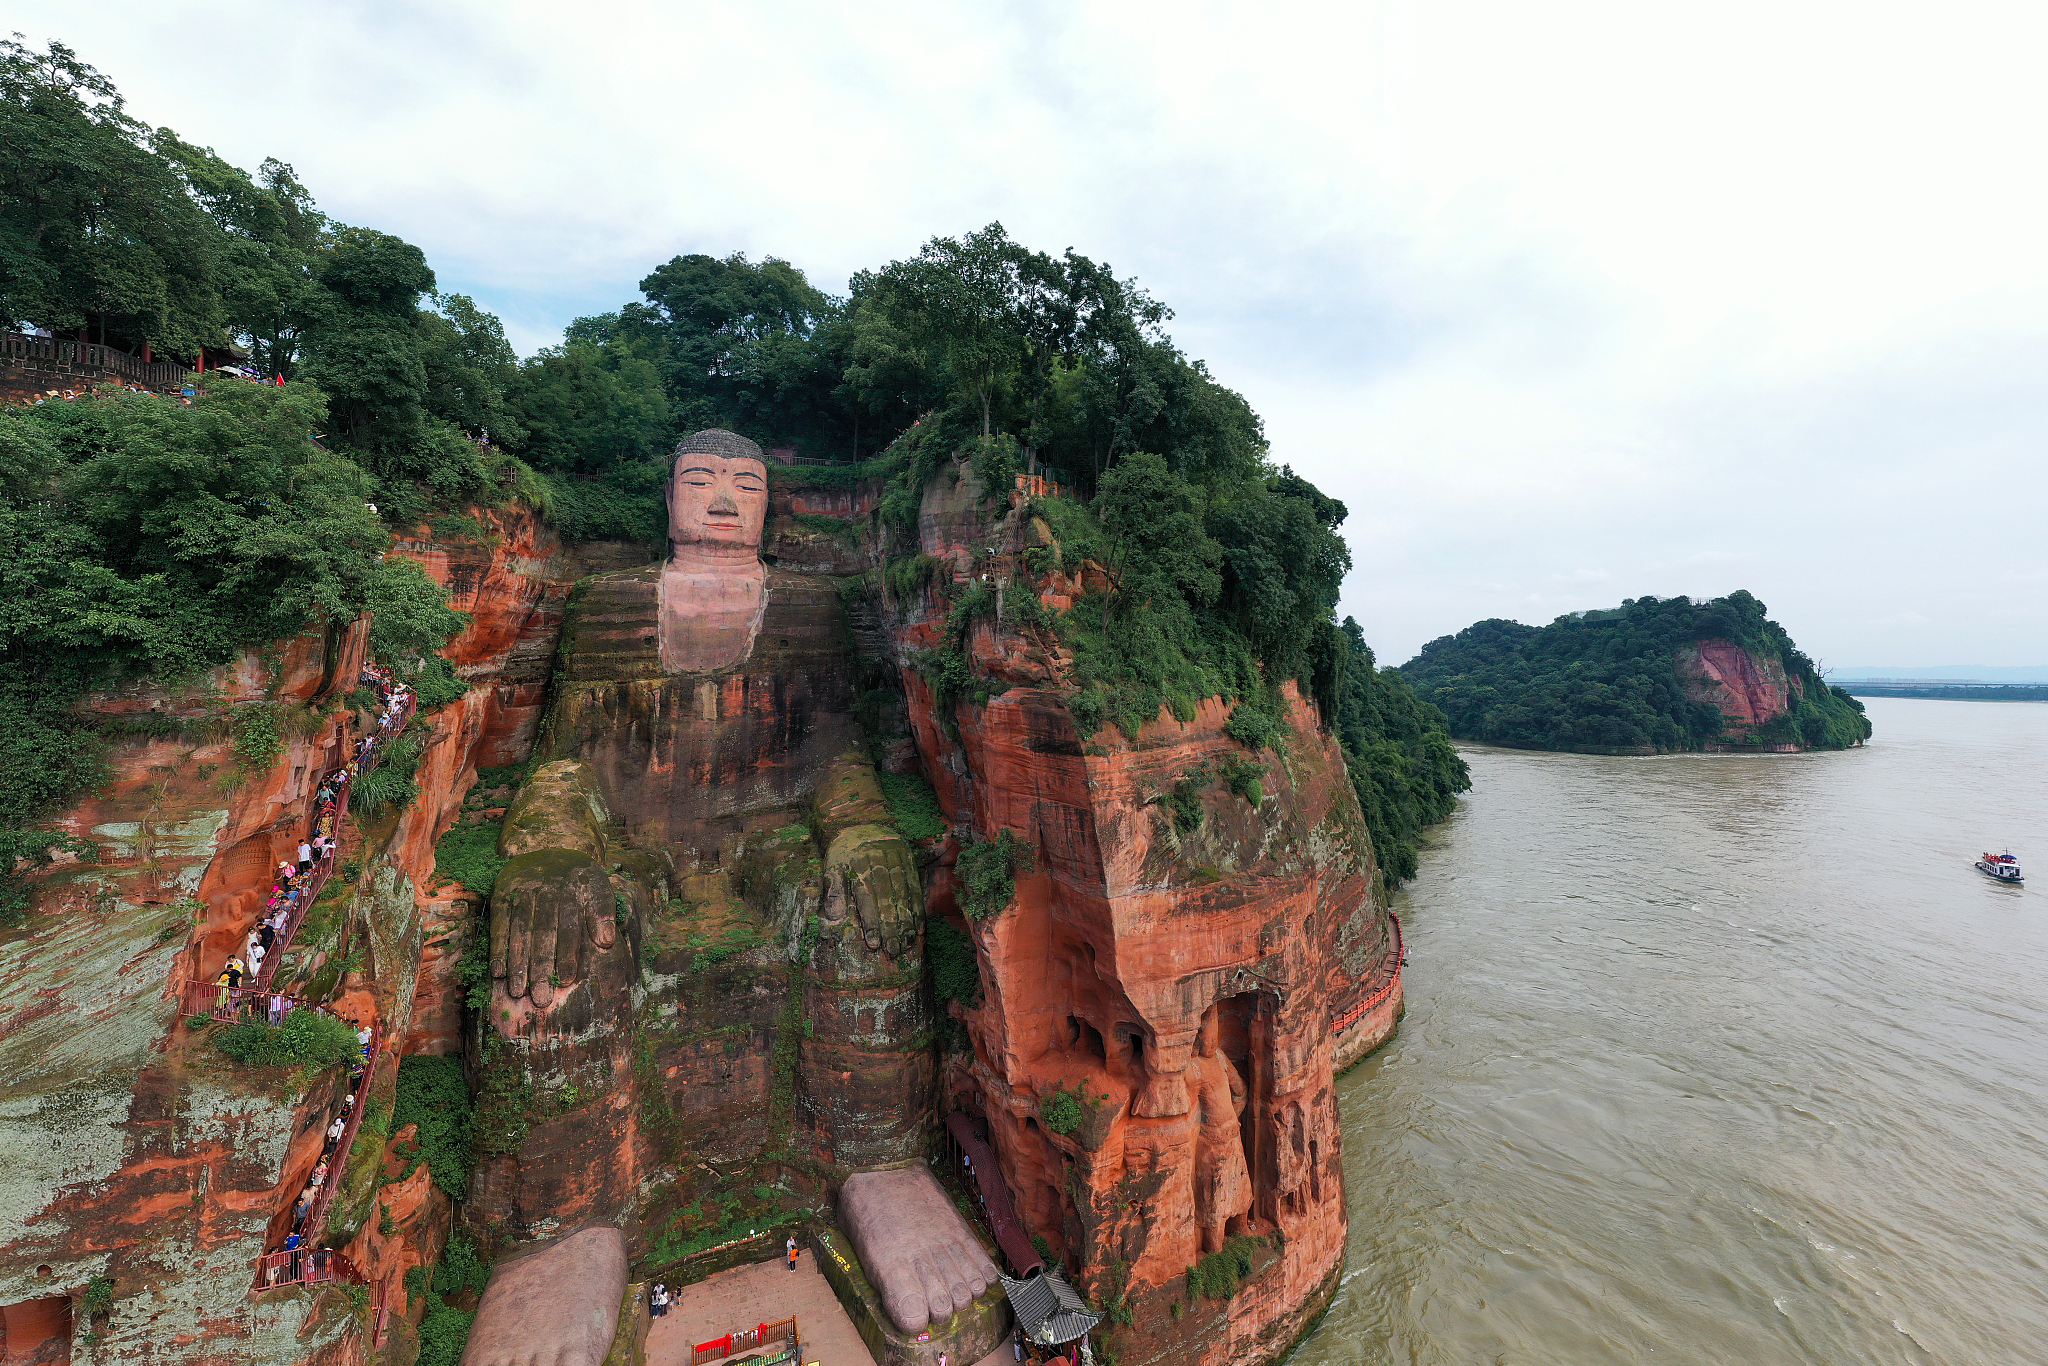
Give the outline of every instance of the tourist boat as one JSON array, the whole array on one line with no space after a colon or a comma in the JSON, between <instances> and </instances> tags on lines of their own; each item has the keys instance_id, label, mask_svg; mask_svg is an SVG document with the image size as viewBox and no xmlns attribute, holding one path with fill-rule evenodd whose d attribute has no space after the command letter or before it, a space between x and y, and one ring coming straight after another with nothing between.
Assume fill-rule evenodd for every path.
<instances>
[{"instance_id":1,"label":"tourist boat","mask_svg":"<svg viewBox=\"0 0 2048 1366\"><path fill-rule=\"evenodd\" d=\"M1980 871L1999 880L2018 884L2023 882L2021 868L2015 857L2008 851L2001 854L1984 853L1975 865Z\"/></svg>"}]
</instances>

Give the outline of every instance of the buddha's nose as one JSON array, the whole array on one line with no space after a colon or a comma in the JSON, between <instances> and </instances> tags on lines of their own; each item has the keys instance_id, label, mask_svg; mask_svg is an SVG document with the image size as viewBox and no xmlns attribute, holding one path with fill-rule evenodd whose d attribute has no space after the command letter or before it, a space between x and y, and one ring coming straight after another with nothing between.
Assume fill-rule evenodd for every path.
<instances>
[{"instance_id":1,"label":"buddha's nose","mask_svg":"<svg viewBox=\"0 0 2048 1366\"><path fill-rule=\"evenodd\" d=\"M720 490L706 509L709 514L737 515L738 509L735 501L728 490Z\"/></svg>"}]
</instances>

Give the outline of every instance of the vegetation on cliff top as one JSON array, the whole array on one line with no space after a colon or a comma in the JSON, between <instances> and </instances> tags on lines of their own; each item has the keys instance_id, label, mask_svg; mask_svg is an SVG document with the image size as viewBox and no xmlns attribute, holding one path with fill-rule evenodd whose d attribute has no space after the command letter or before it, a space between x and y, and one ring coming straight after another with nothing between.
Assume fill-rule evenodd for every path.
<instances>
[{"instance_id":1,"label":"vegetation on cliff top","mask_svg":"<svg viewBox=\"0 0 2048 1366\"><path fill-rule=\"evenodd\" d=\"M1349 774L1364 815L1382 877L1390 886L1414 877L1418 867L1417 840L1422 829L1450 816L1458 794L1470 788L1469 770L1450 742L1442 711L1419 697L1397 668L1379 668L1357 622L1347 617L1342 629L1349 660L1341 678L1336 726Z\"/></svg>"},{"instance_id":2,"label":"vegetation on cliff top","mask_svg":"<svg viewBox=\"0 0 2048 1366\"><path fill-rule=\"evenodd\" d=\"M642 299L569 326L562 345L520 363L495 318L461 295L442 295L421 251L397 237L328 219L286 165L269 161L253 176L128 115L111 83L59 44L42 53L0 42L0 129L19 156L0 172L0 306L11 318L172 356L237 354L283 387L214 382L191 405L125 392L0 415L0 525L12 611L0 620L0 870L0 916L23 899L11 875L64 843L33 824L100 774L97 745L69 707L86 688L143 672L170 679L225 661L237 648L374 608L379 658L428 657L464 620L408 560L379 560L378 516L393 526L518 497L570 537L660 540L664 454L678 434L716 424L841 465L775 468L777 482L884 481L883 522L904 539L925 486L964 453L987 489L1035 467L1073 495L1044 502L1069 569L1092 560L1106 585L1051 625L1076 655L1076 719L1133 731L1166 708L1185 719L1203 697L1234 698L1230 734L1254 749L1286 742L1278 689L1292 678L1333 718L1353 653L1331 615L1349 558L1339 532L1346 509L1268 457L1259 415L1166 336L1170 310L1103 262L1028 250L997 223L854 276L843 299L818 290L791 262L679 255L641 280ZM946 697L979 695L957 649L933 662ZM419 675L423 704L458 696L462 685L436 660ZM121 226L97 248L72 229L88 220Z\"/></svg>"},{"instance_id":3,"label":"vegetation on cliff top","mask_svg":"<svg viewBox=\"0 0 2048 1366\"><path fill-rule=\"evenodd\" d=\"M282 387L219 380L189 403L108 386L85 398L0 411L0 925L17 919L27 897L19 875L73 842L36 824L103 774L101 735L73 707L85 691L144 675L175 685L231 658L237 650L374 610L373 649L389 663L431 655L466 620L413 562L380 556L389 541L371 503L400 516L448 499L499 497L524 470L463 435L486 421L517 430L502 402L502 331L464 299L436 297L438 311L418 307L434 280L418 250L386 234L330 223L283 164L267 161L256 177L129 115L111 83L59 44L41 53L0 40L0 231L0 314L139 354L145 344L189 363L206 347L215 365L232 347Z\"/></svg>"},{"instance_id":4,"label":"vegetation on cliff top","mask_svg":"<svg viewBox=\"0 0 2048 1366\"><path fill-rule=\"evenodd\" d=\"M1493 618L1431 642L1401 670L1422 698L1443 710L1453 735L1491 743L1549 749L1650 747L1661 751L1696 750L1709 743L1737 738L1757 745L1791 743L1817 748L1845 748L1869 737L1871 729L1860 702L1826 682L1756 597L1741 589L1726 597L1697 603L1685 597L1628 599L1616 609L1569 614L1541 628ZM1698 642L1721 639L1740 646L1761 663L1779 663L1790 685L1790 710L1740 738L1728 736L1722 711L1710 701L1692 700L1677 661Z\"/></svg>"}]
</instances>

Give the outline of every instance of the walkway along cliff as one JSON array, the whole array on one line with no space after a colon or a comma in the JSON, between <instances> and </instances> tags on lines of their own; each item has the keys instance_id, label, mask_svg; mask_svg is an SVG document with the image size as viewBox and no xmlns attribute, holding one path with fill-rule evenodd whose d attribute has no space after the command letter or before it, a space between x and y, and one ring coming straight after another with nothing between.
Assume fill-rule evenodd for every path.
<instances>
[{"instance_id":1,"label":"walkway along cliff","mask_svg":"<svg viewBox=\"0 0 2048 1366\"><path fill-rule=\"evenodd\" d=\"M478 512L475 537L400 540L476 619L446 651L468 692L407 729L414 796L343 824L337 874L276 971L296 992L381 1026L353 1144L335 1172L326 1232L358 1281L249 1291L340 1104L337 1074L298 1092L284 1070L229 1067L186 1020L176 988L215 973L261 914L255 880L306 827L324 758L372 724L346 701L363 659L362 631L300 637L187 690L95 698L96 709L153 720L118 751L115 781L68 817L102 854L54 869L27 927L0 939L0 1300L9 1334L58 1359L137 1361L403 1361L424 1304L403 1285L460 1228L506 1257L600 1224L620 1230L631 1278L682 1279L779 1252L783 1229L830 1229L837 1190L852 1175L931 1162L956 1111L983 1123L1018 1220L1105 1317L1096 1341L1124 1363L1261 1361L1285 1349L1334 1293L1345 1240L1345 1207L1334 1074L1388 1036L1400 1014L1400 942L1338 745L1314 703L1285 686L1283 743L1253 751L1224 733L1230 703L1084 733L1068 705L1070 661L1047 629L999 609L973 619L964 640L977 687L943 697L929 661L969 589L1067 606L1100 568L1061 560L1031 501L1051 489L985 490L963 462L924 491L917 579L882 573L873 489L772 492L743 639L693 627L701 656L667 659L662 572L627 544L563 545L524 510ZM416 1054L463 1055L477 1094L476 1170L459 1209L429 1182L407 1131L389 1132L398 1059ZM319 725L231 785L232 743L206 727L219 708L279 707ZM993 1290L920 1343L870 1310L878 1360L992 1343L1008 1320ZM460 821L502 822L496 883L486 897L435 876L434 845ZM971 951L973 986L934 996L935 957ZM936 820L912 821L891 797L913 777L936 796ZM1010 892L986 904L993 845Z\"/></svg>"}]
</instances>

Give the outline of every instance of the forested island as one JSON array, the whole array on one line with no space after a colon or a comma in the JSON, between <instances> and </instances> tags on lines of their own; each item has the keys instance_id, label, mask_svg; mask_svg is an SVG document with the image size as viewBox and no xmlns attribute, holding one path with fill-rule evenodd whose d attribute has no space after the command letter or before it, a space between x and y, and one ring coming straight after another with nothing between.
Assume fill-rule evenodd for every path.
<instances>
[{"instance_id":1,"label":"forested island","mask_svg":"<svg viewBox=\"0 0 2048 1366\"><path fill-rule=\"evenodd\" d=\"M1457 738L1528 748L1614 752L1661 752L1718 749L1841 749L1862 743L1872 732L1861 702L1826 681L1754 595L1741 590L1710 601L1649 596L1625 600L1618 608L1567 614L1542 627L1493 618L1430 642L1401 669L1422 699L1441 709Z\"/></svg>"}]
</instances>

